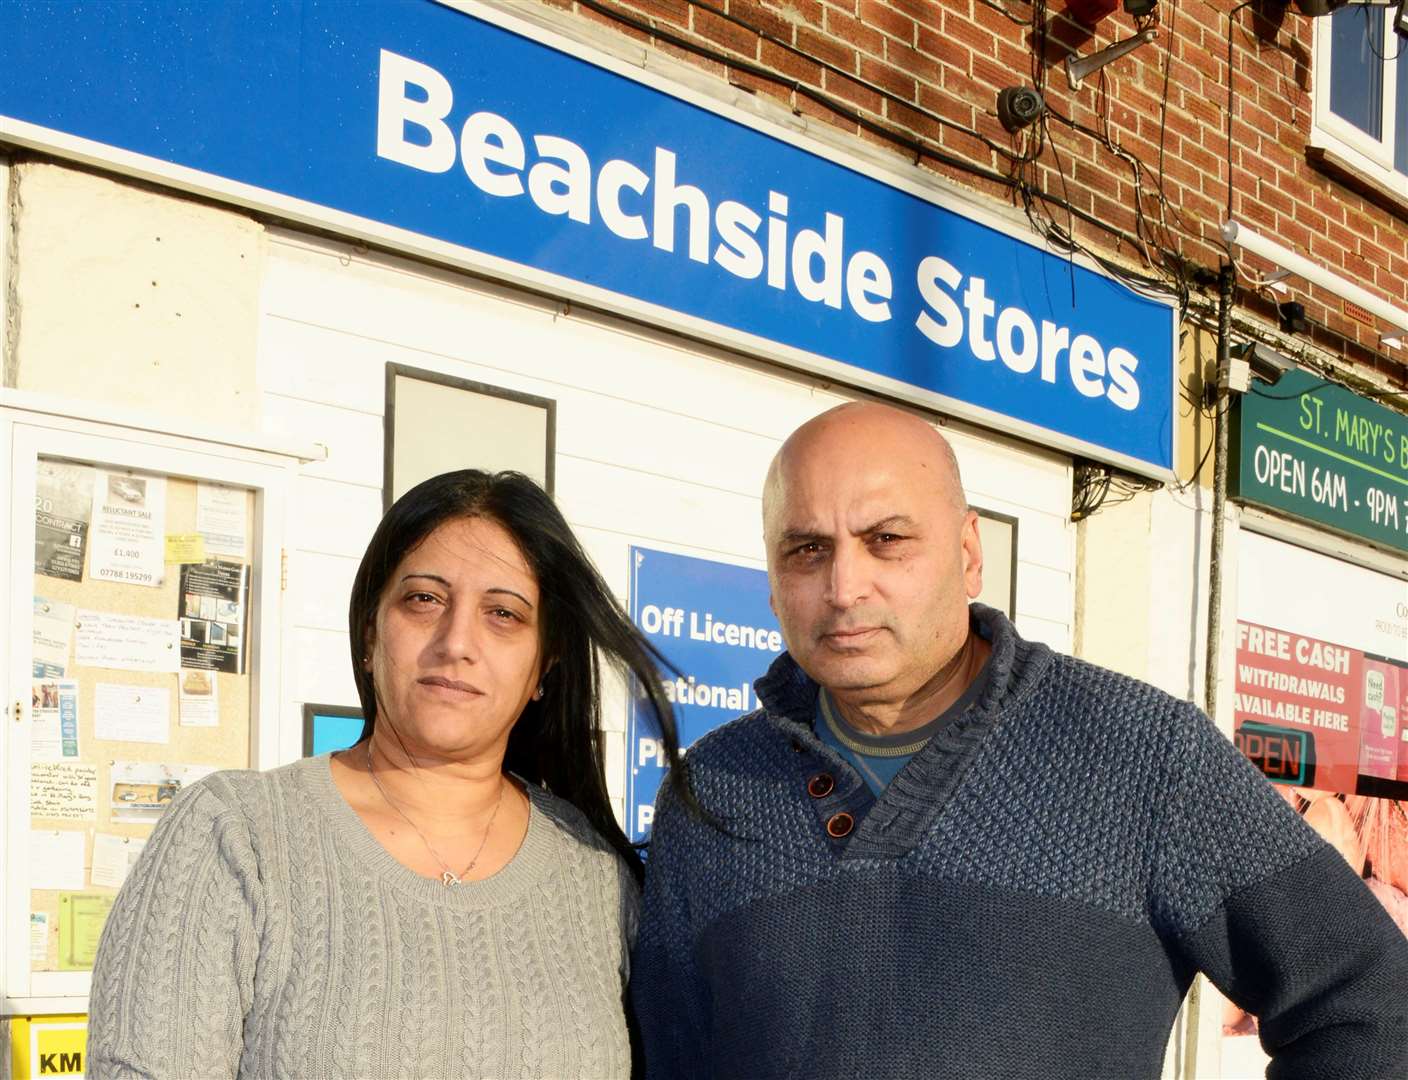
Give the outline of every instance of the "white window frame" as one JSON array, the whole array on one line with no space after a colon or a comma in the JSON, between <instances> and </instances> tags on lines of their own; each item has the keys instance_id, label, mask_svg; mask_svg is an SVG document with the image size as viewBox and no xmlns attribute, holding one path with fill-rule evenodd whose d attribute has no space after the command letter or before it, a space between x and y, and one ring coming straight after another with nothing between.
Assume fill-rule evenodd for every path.
<instances>
[{"instance_id":1,"label":"white window frame","mask_svg":"<svg viewBox=\"0 0 1408 1080\"><path fill-rule=\"evenodd\" d=\"M1408 197L1408 175L1395 171L1393 137L1395 123L1397 64L1383 61L1382 113L1384 138L1376 139L1332 112L1330 106L1331 80L1331 32L1330 17L1314 19L1314 56L1313 60L1314 102L1310 146L1334 153L1356 170L1398 194ZM1383 50L1386 56L1396 56L1399 48L1408 48L1408 39L1399 39L1393 27L1394 8L1370 7L1368 18L1379 17L1384 21L1385 33ZM1354 4L1337 10L1349 11Z\"/></svg>"}]
</instances>

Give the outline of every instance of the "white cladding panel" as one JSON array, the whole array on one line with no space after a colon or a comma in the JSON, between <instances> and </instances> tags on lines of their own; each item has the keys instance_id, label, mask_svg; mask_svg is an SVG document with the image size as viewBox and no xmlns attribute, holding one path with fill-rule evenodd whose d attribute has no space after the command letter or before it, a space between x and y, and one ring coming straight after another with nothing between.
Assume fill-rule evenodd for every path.
<instances>
[{"instance_id":1,"label":"white cladding panel","mask_svg":"<svg viewBox=\"0 0 1408 1080\"><path fill-rule=\"evenodd\" d=\"M569 311L558 303L388 257L360 254L344 245L274 232L266 267L259 364L265 423L328 445L329 460L304 472L290 513L289 608L293 624L289 662L295 701L355 705L344 626L348 585L381 511L381 428L388 361L556 400L556 498L609 584L625 602L628 547L634 543L761 568L760 490L769 461L784 438L804 420L850 398L830 385L609 318ZM1017 623L1022 632L1064 651L1072 646L1074 529L1069 523L1070 461L987 433L949 427L971 503L1018 518ZM624 696L613 687L605 724L616 772L623 768ZM612 775L612 793L620 800L620 778Z\"/></svg>"}]
</instances>

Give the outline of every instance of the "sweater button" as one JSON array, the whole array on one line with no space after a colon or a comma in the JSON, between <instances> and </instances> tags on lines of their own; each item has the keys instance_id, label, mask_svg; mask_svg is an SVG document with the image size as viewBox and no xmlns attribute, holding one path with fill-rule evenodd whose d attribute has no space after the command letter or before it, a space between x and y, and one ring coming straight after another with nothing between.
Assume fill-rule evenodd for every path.
<instances>
[{"instance_id":1,"label":"sweater button","mask_svg":"<svg viewBox=\"0 0 1408 1080\"><path fill-rule=\"evenodd\" d=\"M810 778L807 785L807 791L811 797L819 799L828 796L835 788L834 778L830 774L820 773Z\"/></svg>"},{"instance_id":2,"label":"sweater button","mask_svg":"<svg viewBox=\"0 0 1408 1080\"><path fill-rule=\"evenodd\" d=\"M839 839L848 835L852 830L854 823L853 816L845 812L839 812L831 817L826 824L826 829L829 836L834 839Z\"/></svg>"}]
</instances>

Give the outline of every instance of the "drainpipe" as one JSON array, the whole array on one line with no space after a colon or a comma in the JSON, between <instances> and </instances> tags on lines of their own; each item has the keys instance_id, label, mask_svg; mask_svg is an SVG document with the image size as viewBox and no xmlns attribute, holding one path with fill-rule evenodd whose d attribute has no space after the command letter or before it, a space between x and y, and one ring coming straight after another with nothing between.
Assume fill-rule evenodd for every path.
<instances>
[{"instance_id":1,"label":"drainpipe","mask_svg":"<svg viewBox=\"0 0 1408 1080\"><path fill-rule=\"evenodd\" d=\"M1230 353L1231 318L1235 284L1235 272L1230 263L1223 263L1219 275L1219 299L1217 353L1217 396L1216 400L1212 524L1205 674L1205 710L1216 720L1221 628L1222 594L1222 559L1230 432L1230 396L1227 387Z\"/></svg>"},{"instance_id":2,"label":"drainpipe","mask_svg":"<svg viewBox=\"0 0 1408 1080\"><path fill-rule=\"evenodd\" d=\"M1231 319L1235 285L1235 271L1230 263L1222 263L1219 275L1219 290L1213 495L1205 672L1205 710L1216 721L1221 643L1222 579L1222 559L1230 432L1230 395L1227 388L1230 353ZM1198 1076L1198 1052L1202 1022L1201 1011L1202 999L1200 981L1195 979L1190 990L1188 1002L1189 1029L1184 1032L1187 1050L1183 1075L1191 1080Z\"/></svg>"}]
</instances>

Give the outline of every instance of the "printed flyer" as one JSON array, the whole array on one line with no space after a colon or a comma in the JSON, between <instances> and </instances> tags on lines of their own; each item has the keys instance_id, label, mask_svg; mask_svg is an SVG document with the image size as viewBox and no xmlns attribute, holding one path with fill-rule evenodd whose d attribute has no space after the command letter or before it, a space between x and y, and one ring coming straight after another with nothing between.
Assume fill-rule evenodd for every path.
<instances>
[{"instance_id":1,"label":"printed flyer","mask_svg":"<svg viewBox=\"0 0 1408 1080\"><path fill-rule=\"evenodd\" d=\"M182 565L180 569L181 601L180 605L181 647L181 667L187 669L213 670L234 674L244 674L249 570L248 565L218 560L210 560L205 563Z\"/></svg>"},{"instance_id":2,"label":"printed flyer","mask_svg":"<svg viewBox=\"0 0 1408 1080\"><path fill-rule=\"evenodd\" d=\"M98 470L93 490L90 564L89 575L94 580L157 587L161 586L164 576L166 479L162 477Z\"/></svg>"},{"instance_id":3,"label":"printed flyer","mask_svg":"<svg viewBox=\"0 0 1408 1080\"><path fill-rule=\"evenodd\" d=\"M40 459L36 474L35 515L35 573L72 581L81 581L93 502L94 470L89 466Z\"/></svg>"}]
</instances>

